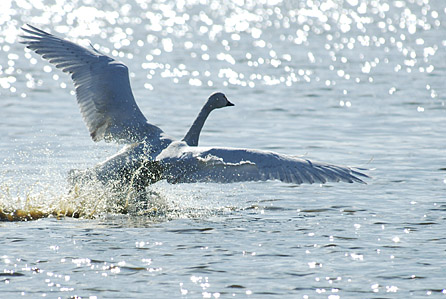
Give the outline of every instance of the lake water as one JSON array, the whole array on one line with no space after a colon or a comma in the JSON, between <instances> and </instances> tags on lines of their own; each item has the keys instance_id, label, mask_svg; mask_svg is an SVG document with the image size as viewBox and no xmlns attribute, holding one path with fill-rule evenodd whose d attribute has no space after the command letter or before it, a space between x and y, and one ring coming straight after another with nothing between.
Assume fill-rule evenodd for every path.
<instances>
[{"instance_id":1,"label":"lake water","mask_svg":"<svg viewBox=\"0 0 446 299\"><path fill-rule=\"evenodd\" d=\"M0 297L165 298L371 298L446 297L446 10L443 0L380 1L376 0L238 1L153 1L125 0L93 1L2 1L0 7L0 216L5 221L0 222ZM258 148L337 164L367 168L367 184L292 185L273 181L230 184L190 184L170 185L163 181L151 186L153 205L150 212L114 209L115 198L95 189L81 196L69 194L65 176L71 168L87 168L118 151L118 145L92 142L79 112L69 77L18 43L21 26L28 23L86 46L89 42L129 66L133 91L140 107L150 121L172 136L182 138L210 92L223 91L236 106L216 111L209 117L200 140L201 145Z\"/></svg>"}]
</instances>

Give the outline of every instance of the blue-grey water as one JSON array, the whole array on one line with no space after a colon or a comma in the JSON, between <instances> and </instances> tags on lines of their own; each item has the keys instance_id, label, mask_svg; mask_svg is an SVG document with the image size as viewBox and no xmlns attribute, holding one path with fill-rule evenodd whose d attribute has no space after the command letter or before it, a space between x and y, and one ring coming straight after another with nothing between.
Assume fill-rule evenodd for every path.
<instances>
[{"instance_id":1,"label":"blue-grey water","mask_svg":"<svg viewBox=\"0 0 446 299\"><path fill-rule=\"evenodd\" d=\"M4 221L0 223L0 298L143 298L371 298L444 297L446 293L446 8L443 0L380 0L144 1L134 0L24 1L0 1L0 215ZM129 66L134 97L149 120L173 136L182 138L210 92L223 91L236 106L215 111L208 119L200 140L201 145L258 148L337 164L367 168L367 185L336 183L298 186L273 181L230 184L190 184L170 185L163 181L151 186L153 205L148 213L134 209L122 213L113 208L115 198L96 190L82 196L69 193L65 177L70 168L85 169L118 151L118 145L92 142L79 112L69 77L19 44L20 28L25 22L86 46L90 43Z\"/></svg>"}]
</instances>

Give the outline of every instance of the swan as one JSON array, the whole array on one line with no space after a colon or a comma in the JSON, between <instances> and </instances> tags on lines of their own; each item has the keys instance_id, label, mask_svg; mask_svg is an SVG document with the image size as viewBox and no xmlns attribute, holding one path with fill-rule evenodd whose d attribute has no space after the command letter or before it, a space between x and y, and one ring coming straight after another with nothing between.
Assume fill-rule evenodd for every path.
<instances>
[{"instance_id":1,"label":"swan","mask_svg":"<svg viewBox=\"0 0 446 299\"><path fill-rule=\"evenodd\" d=\"M141 187L162 180L172 183L182 183L205 182L228 183L232 182L278 180L293 184L337 182L366 183L360 178L367 178L367 175L351 168L318 162L268 151L238 148L198 147L200 133L209 114L215 109L234 105L220 92L214 93L208 99L183 139L176 140L148 121L139 108L132 94L127 67L122 63L115 60L100 52L91 45L91 49L84 48L69 41L62 39L30 25L21 28L26 34L21 36L23 44L63 71L69 73L74 83L77 101L82 115L93 141L115 142L126 145L120 151L90 169L73 171L69 175L74 183L93 178L105 183L112 181L118 182L127 181Z\"/></svg>"}]
</instances>

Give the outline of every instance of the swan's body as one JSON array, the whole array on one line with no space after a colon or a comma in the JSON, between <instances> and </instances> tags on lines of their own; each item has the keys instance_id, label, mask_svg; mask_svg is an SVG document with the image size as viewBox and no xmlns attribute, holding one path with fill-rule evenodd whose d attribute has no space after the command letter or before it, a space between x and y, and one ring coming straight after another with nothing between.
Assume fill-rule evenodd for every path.
<instances>
[{"instance_id":1,"label":"swan's body","mask_svg":"<svg viewBox=\"0 0 446 299\"><path fill-rule=\"evenodd\" d=\"M112 180L117 181L127 179L144 184L148 184L164 179L172 183L207 182L224 182L278 180L299 184L303 183L348 182L363 182L359 177L365 175L350 168L300 159L271 152L245 149L197 147L201 130L210 112L214 109L232 105L221 92L211 95L182 141L176 141L167 135L158 127L149 123L140 110L135 101L130 86L127 67L94 49L89 50L28 25L24 30L28 35L22 36L24 44L63 71L71 74L76 90L76 96L85 122L92 138L96 142L102 140L127 144L121 151L90 169L71 174L75 179L94 177L104 182Z\"/></svg>"}]
</instances>

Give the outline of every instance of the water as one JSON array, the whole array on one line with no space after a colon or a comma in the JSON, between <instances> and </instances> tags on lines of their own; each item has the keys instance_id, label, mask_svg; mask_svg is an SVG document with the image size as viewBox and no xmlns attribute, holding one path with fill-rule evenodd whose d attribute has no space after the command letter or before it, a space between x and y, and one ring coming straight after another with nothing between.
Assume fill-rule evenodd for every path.
<instances>
[{"instance_id":1,"label":"water","mask_svg":"<svg viewBox=\"0 0 446 299\"><path fill-rule=\"evenodd\" d=\"M88 0L52 2L2 1L0 5L0 178L0 207L3 220L38 220L0 222L0 298L30 297L142 297L227 298L231 297L346 298L443 297L446 293L446 225L445 75L446 11L442 0L378 1L235 1L155 2L111 0L98 5ZM91 41L96 47L129 65L134 96L149 120L173 136L182 137L209 93L222 90L236 106L213 112L200 138L201 145L258 148L339 164L369 168L367 184L290 185L277 182L258 183L169 185L163 181L152 186L152 205L149 210L123 209L114 197L97 190L81 195L68 192L65 179L68 169L89 167L115 153L119 146L91 142L77 108L70 79L18 43L19 28L27 22L84 45Z\"/></svg>"}]
</instances>

